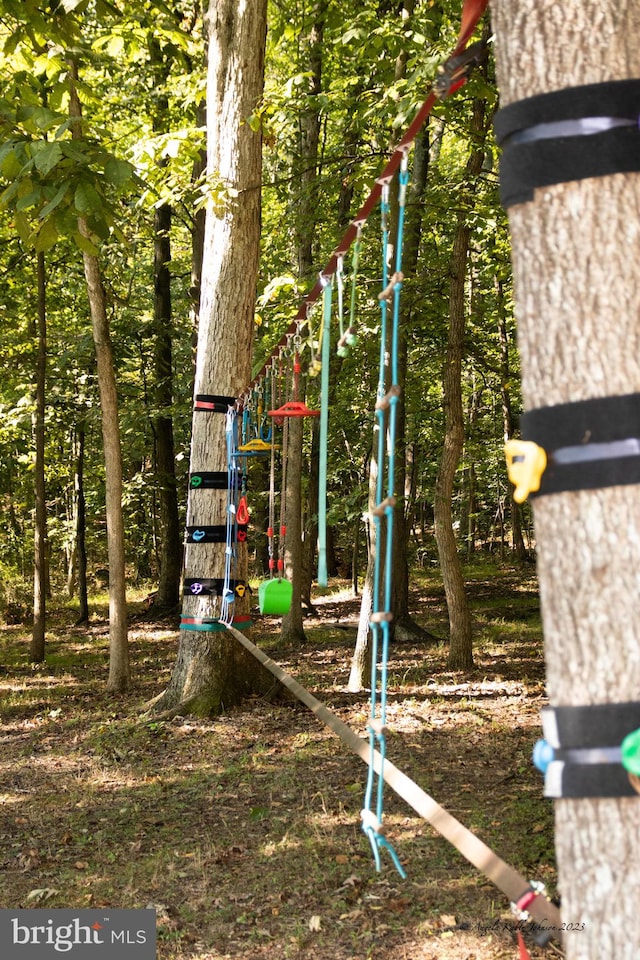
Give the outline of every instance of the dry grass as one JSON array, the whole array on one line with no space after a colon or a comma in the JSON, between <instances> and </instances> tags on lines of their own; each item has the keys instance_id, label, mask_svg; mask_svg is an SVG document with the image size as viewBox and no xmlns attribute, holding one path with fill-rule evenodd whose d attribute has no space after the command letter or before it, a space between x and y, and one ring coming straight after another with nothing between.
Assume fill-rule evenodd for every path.
<instances>
[{"instance_id":1,"label":"dry grass","mask_svg":"<svg viewBox=\"0 0 640 960\"><path fill-rule=\"evenodd\" d=\"M378 875L358 821L367 769L300 705L251 701L242 709L208 722L181 717L169 722L139 722L143 703L162 688L173 663L177 633L173 624L134 622L131 638L136 680L127 698L106 696L106 626L98 616L84 631L71 627L72 614L62 609L49 638L47 665L34 668L26 662L27 638L21 627L4 627L0 633L0 866L0 902L3 907L54 906L157 907L160 960L287 960L496 960L517 957L514 922L503 896L389 791L385 820L409 878L402 882L388 860ZM469 677L446 672L444 646L396 646L390 663L390 758L525 876L543 880L554 891L552 813L530 759L544 696L542 654L535 585L507 569L469 571L477 626L476 668ZM252 632L269 653L357 731L365 732L369 698L345 692L354 633L334 625L353 616L354 605L345 594L323 598L318 617L307 622L308 644L302 649L281 649L274 624L262 624ZM435 633L444 633L442 595L435 581L422 572L414 596L417 619ZM543 955L526 935L532 958Z\"/></svg>"}]
</instances>

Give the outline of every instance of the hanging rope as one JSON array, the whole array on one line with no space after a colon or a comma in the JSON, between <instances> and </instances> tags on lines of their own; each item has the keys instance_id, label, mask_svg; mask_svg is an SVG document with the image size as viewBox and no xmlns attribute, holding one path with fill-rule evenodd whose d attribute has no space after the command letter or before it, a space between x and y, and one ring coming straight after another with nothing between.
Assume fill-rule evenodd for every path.
<instances>
[{"instance_id":1,"label":"hanging rope","mask_svg":"<svg viewBox=\"0 0 640 960\"><path fill-rule=\"evenodd\" d=\"M327 492L329 385L331 338L332 293L333 287L331 280L327 279L325 283L323 298L322 348L321 386L319 454L318 535L318 584L322 587L328 586L327 553Z\"/></svg>"},{"instance_id":2,"label":"hanging rope","mask_svg":"<svg viewBox=\"0 0 640 960\"><path fill-rule=\"evenodd\" d=\"M238 443L236 409L232 407L227 412L225 429L227 450L228 484L226 514L226 533L224 579L220 617L222 623L229 624L233 623L233 606L235 598L235 592L231 586L232 574L235 567L237 556L235 548L237 515L239 492L239 472L237 464L237 449Z\"/></svg>"},{"instance_id":3,"label":"hanging rope","mask_svg":"<svg viewBox=\"0 0 640 960\"><path fill-rule=\"evenodd\" d=\"M380 849L387 849L400 876L406 875L391 844L387 841L383 833L384 779L383 773L376 775L372 758L377 745L383 768L386 756L386 719L389 640L392 620L393 558L393 521L395 502L395 453L398 403L401 391L398 381L398 363L400 296L403 276L401 271L408 164L406 155L399 176L395 271L390 279L388 273L389 227L389 184L384 186L381 201L382 289L379 297L381 315L379 373L375 418L378 432L375 504L372 515L376 536L373 594L373 610L371 618L371 696L369 730L372 759L369 768L362 819L363 828L371 843L377 869L381 870ZM390 386L387 392L387 350L390 358ZM392 310L390 338L389 342L389 306Z\"/></svg>"}]
</instances>

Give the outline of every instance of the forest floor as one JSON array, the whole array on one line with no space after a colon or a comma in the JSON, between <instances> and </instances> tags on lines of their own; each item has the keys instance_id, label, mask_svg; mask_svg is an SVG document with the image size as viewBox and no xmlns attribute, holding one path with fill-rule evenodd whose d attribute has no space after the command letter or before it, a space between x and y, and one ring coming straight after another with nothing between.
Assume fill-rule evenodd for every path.
<instances>
[{"instance_id":1,"label":"forest floor","mask_svg":"<svg viewBox=\"0 0 640 960\"><path fill-rule=\"evenodd\" d=\"M378 874L360 821L367 767L301 704L255 701L214 720L179 717L167 722L141 717L144 704L162 689L172 669L178 636L176 623L145 618L140 603L132 603L131 643L134 683L126 697L105 694L109 640L105 606L97 606L89 627L73 627L74 610L61 604L52 614L45 665L28 664L28 627L0 626L0 907L155 907L158 927L157 960L517 960L516 922L503 895L390 790L385 793L385 824L409 877L403 882L385 854ZM475 623L475 669L464 675L446 670L446 643L393 645L389 669L388 758L527 878L541 880L555 894L552 808L530 759L545 698L543 654L536 583L532 572L484 565L466 569ZM259 620L251 636L281 665L359 733L366 735L368 694L349 694L346 689L359 604L345 588L317 598L317 614L305 622L307 643L295 649L282 647L277 623ZM418 570L411 588L416 620L438 637L447 634L443 591L434 573ZM532 958L563 956L557 946L539 950L525 925L524 936Z\"/></svg>"}]
</instances>

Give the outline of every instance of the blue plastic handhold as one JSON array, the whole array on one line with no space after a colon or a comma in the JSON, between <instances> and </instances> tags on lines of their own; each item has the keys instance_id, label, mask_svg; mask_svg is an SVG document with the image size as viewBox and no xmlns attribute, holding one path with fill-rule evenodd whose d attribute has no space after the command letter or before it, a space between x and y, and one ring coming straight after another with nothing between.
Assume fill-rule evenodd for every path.
<instances>
[{"instance_id":1,"label":"blue plastic handhold","mask_svg":"<svg viewBox=\"0 0 640 960\"><path fill-rule=\"evenodd\" d=\"M555 750L545 739L540 739L535 743L533 751L533 762L535 766L541 773L545 773L550 763L554 760L555 754Z\"/></svg>"}]
</instances>

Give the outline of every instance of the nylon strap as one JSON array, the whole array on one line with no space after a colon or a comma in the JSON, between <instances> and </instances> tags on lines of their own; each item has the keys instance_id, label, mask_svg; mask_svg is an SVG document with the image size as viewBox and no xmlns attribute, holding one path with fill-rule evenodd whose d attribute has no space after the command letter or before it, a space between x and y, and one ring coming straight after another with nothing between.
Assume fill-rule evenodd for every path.
<instances>
[{"instance_id":1,"label":"nylon strap","mask_svg":"<svg viewBox=\"0 0 640 960\"><path fill-rule=\"evenodd\" d=\"M620 763L584 764L565 762L560 755L558 760L550 763L545 773L544 797L556 799L638 797L629 779L627 772Z\"/></svg>"},{"instance_id":2,"label":"nylon strap","mask_svg":"<svg viewBox=\"0 0 640 960\"><path fill-rule=\"evenodd\" d=\"M510 902L517 904L531 888L530 883L517 871L503 860L489 847L407 776L387 760L384 764L378 751L371 752L369 743L360 736L239 631L230 626L230 634L324 724L344 742L350 750L361 758L365 764L372 764L388 785L420 816L424 819L464 857L502 891ZM533 920L557 940L561 940L561 919L559 909L542 895L536 894L527 904L527 910Z\"/></svg>"},{"instance_id":3,"label":"nylon strap","mask_svg":"<svg viewBox=\"0 0 640 960\"><path fill-rule=\"evenodd\" d=\"M187 533L186 543L225 543L227 535L226 525L190 525L186 527Z\"/></svg>"},{"instance_id":4,"label":"nylon strap","mask_svg":"<svg viewBox=\"0 0 640 960\"><path fill-rule=\"evenodd\" d=\"M235 398L217 395L199 394L195 398L194 409L197 411L222 413L226 414L230 406L235 405Z\"/></svg>"},{"instance_id":5,"label":"nylon strap","mask_svg":"<svg viewBox=\"0 0 640 960\"><path fill-rule=\"evenodd\" d=\"M559 183L640 170L640 80L630 79L568 88L524 99L509 105L498 112L495 118L496 137L503 149L500 167L500 192L504 207L532 200L536 189Z\"/></svg>"},{"instance_id":6,"label":"nylon strap","mask_svg":"<svg viewBox=\"0 0 640 960\"><path fill-rule=\"evenodd\" d=\"M184 579L183 584L184 592L196 596L221 596L224 588L225 582L223 578L199 578L191 577ZM238 579L231 579L228 586L235 592L237 596L243 596L249 588L245 580Z\"/></svg>"},{"instance_id":7,"label":"nylon strap","mask_svg":"<svg viewBox=\"0 0 640 960\"><path fill-rule=\"evenodd\" d=\"M192 489L215 489L224 490L228 489L229 477L228 471L197 471L189 474L189 487ZM232 483L239 482L232 477Z\"/></svg>"},{"instance_id":8,"label":"nylon strap","mask_svg":"<svg viewBox=\"0 0 640 960\"><path fill-rule=\"evenodd\" d=\"M547 466L542 476L537 496L573 490L597 489L612 486L640 483L640 393L597 398L533 409L523 414L520 421L522 435L525 440L534 442L547 451Z\"/></svg>"},{"instance_id":9,"label":"nylon strap","mask_svg":"<svg viewBox=\"0 0 640 960\"><path fill-rule=\"evenodd\" d=\"M619 746L627 735L640 727L640 702L625 702L574 706L546 707L541 710L542 727L545 738L552 747L559 749L595 749L599 747Z\"/></svg>"}]
</instances>

